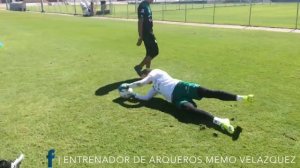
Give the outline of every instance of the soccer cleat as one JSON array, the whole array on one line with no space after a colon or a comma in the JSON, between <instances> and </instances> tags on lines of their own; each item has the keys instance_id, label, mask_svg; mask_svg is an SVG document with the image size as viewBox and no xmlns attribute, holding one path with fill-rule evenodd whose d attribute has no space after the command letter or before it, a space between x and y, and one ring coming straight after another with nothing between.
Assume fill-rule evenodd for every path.
<instances>
[{"instance_id":1,"label":"soccer cleat","mask_svg":"<svg viewBox=\"0 0 300 168\"><path fill-rule=\"evenodd\" d=\"M247 95L245 99L249 102L253 102L254 100L254 95L252 94L248 94L250 95Z\"/></svg>"},{"instance_id":2,"label":"soccer cleat","mask_svg":"<svg viewBox=\"0 0 300 168\"><path fill-rule=\"evenodd\" d=\"M142 67L141 67L138 65L137 64L134 68L134 69L139 76L141 76L141 73Z\"/></svg>"},{"instance_id":3,"label":"soccer cleat","mask_svg":"<svg viewBox=\"0 0 300 168\"><path fill-rule=\"evenodd\" d=\"M232 140L234 141L238 140L239 137L242 132L243 129L239 126L238 125L235 129L234 133L232 135Z\"/></svg>"},{"instance_id":4,"label":"soccer cleat","mask_svg":"<svg viewBox=\"0 0 300 168\"><path fill-rule=\"evenodd\" d=\"M224 130L225 130L229 133L231 134L234 133L234 128L230 123L229 119L225 118L227 119L222 119L218 122L220 122L220 127Z\"/></svg>"}]
</instances>

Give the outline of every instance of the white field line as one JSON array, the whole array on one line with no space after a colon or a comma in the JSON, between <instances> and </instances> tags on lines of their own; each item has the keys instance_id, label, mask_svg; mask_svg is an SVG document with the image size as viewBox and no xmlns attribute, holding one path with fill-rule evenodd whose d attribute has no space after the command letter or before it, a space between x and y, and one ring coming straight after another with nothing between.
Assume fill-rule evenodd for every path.
<instances>
[{"instance_id":1,"label":"white field line","mask_svg":"<svg viewBox=\"0 0 300 168\"><path fill-rule=\"evenodd\" d=\"M215 28L235 29L246 30L255 30L266 31L277 32L296 33L300 33L300 30L298 29L280 28L262 27L249 26L233 25L212 24L193 23L178 22L170 21L154 21L154 23L167 24L177 25L192 26L202 27ZM98 19L109 20L126 21L137 22L137 19L130 19L118 18L100 17L94 17L92 18Z\"/></svg>"},{"instance_id":2,"label":"white field line","mask_svg":"<svg viewBox=\"0 0 300 168\"><path fill-rule=\"evenodd\" d=\"M213 28L233 29L246 30L252 30L265 31L276 32L295 33L299 33L300 35L300 30L298 29L280 28L262 27L250 26L232 25L215 24L211 24L193 23L178 22L172 21L154 21L154 23L165 24L179 25L188 26L204 27ZM104 20L126 21L133 22L137 22L137 19L130 19L120 18L102 17L86 17L88 18ZM42 14L58 15L71 16L75 16L73 15L68 14L50 13L43 13ZM40 12L31 12L34 13L42 13ZM1 10L6 10L4 9L0 9Z\"/></svg>"}]
</instances>

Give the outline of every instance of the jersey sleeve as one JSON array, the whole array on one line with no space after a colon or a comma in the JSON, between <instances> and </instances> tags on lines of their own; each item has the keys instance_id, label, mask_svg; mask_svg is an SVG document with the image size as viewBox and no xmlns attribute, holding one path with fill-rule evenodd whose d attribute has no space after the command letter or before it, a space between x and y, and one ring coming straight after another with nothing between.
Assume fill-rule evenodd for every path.
<instances>
[{"instance_id":1,"label":"jersey sleeve","mask_svg":"<svg viewBox=\"0 0 300 168\"><path fill-rule=\"evenodd\" d=\"M143 85L149 84L152 80L152 76L150 75L149 75L147 76L143 79L132 83L127 85L129 86L128 87L132 88L144 86Z\"/></svg>"},{"instance_id":2,"label":"jersey sleeve","mask_svg":"<svg viewBox=\"0 0 300 168\"><path fill-rule=\"evenodd\" d=\"M136 94L135 97L137 99L141 100L145 100L145 101L149 100L157 94L157 91L152 87L150 91L149 89L149 91L146 96L145 94L144 96Z\"/></svg>"}]
</instances>

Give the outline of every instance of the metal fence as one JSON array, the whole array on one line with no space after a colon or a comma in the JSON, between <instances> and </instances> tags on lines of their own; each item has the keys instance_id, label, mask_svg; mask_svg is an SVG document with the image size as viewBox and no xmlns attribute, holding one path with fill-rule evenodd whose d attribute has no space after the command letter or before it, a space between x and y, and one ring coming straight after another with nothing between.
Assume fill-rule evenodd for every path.
<instances>
[{"instance_id":1,"label":"metal fence","mask_svg":"<svg viewBox=\"0 0 300 168\"><path fill-rule=\"evenodd\" d=\"M201 23L216 24L227 24L251 26L275 27L297 29L300 27L299 18L299 7L300 0L155 0L151 5L154 20ZM88 2L92 4L93 16L110 17L132 19L137 19L137 8L141 0L135 0L120 1L114 0L104 1L98 0L93 0ZM83 11L80 5L81 0L23 0L26 5L26 11L70 14L75 15L82 15ZM8 0L1 0L7 2L7 9L9 9L11 4Z\"/></svg>"}]
</instances>

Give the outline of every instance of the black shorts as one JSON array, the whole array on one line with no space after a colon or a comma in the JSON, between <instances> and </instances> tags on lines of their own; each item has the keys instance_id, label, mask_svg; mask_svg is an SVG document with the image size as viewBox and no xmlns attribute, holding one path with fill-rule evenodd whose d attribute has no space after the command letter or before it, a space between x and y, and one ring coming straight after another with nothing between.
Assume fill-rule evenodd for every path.
<instances>
[{"instance_id":1,"label":"black shorts","mask_svg":"<svg viewBox=\"0 0 300 168\"><path fill-rule=\"evenodd\" d=\"M148 33L143 35L143 39L146 50L146 56L149 56L153 58L157 56L159 52L159 51L156 39L153 33Z\"/></svg>"}]
</instances>

